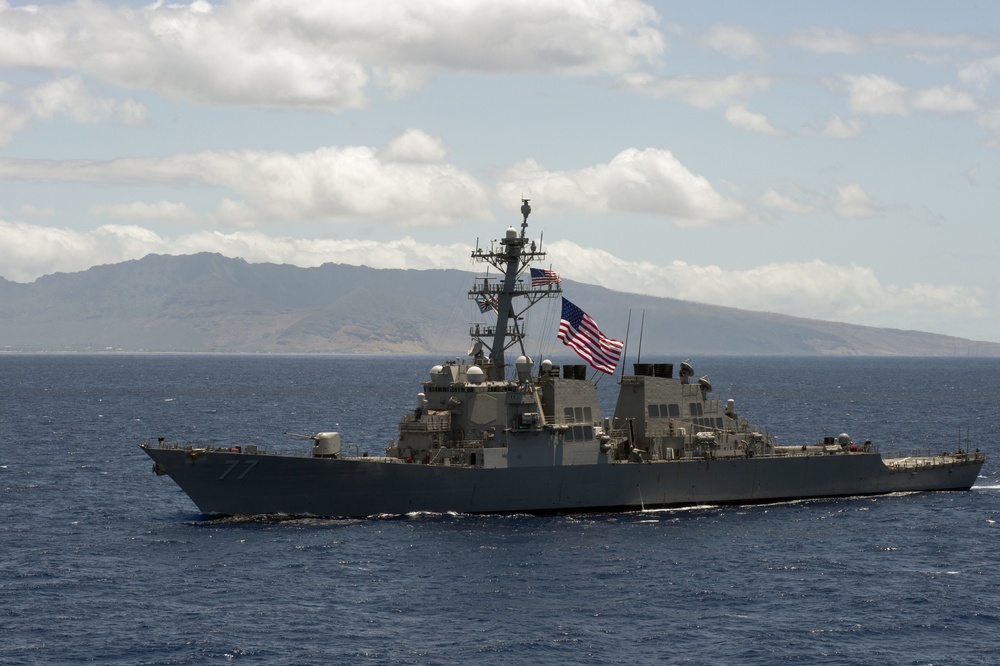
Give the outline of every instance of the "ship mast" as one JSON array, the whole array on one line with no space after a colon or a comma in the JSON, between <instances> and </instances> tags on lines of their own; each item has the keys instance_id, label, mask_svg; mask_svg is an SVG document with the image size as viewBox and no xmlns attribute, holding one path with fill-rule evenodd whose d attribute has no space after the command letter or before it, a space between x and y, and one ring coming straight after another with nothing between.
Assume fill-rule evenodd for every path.
<instances>
[{"instance_id":1,"label":"ship mast","mask_svg":"<svg viewBox=\"0 0 1000 666\"><path fill-rule=\"evenodd\" d=\"M470 290L469 297L496 312L496 326L473 324L469 331L474 343L469 353L476 357L476 363L483 368L488 379L498 381L505 379L505 352L517 344L520 355L525 355L523 314L541 299L562 295L562 290L558 283L532 287L529 274L525 280L522 276L533 261L544 259L545 253L539 250L540 245L527 237L527 220L531 210L528 199L522 199L521 211L523 216L520 233L512 227L508 229L498 248L493 244L487 252L477 246L472 255L473 260L490 264L502 273L502 278L477 277L474 289ZM526 299L526 305L518 311L518 299Z\"/></svg>"}]
</instances>

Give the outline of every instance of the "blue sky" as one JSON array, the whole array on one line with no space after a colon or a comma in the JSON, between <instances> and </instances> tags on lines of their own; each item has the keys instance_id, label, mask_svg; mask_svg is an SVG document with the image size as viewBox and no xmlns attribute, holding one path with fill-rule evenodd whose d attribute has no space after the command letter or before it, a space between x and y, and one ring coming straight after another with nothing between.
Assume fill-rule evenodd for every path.
<instances>
[{"instance_id":1,"label":"blue sky","mask_svg":"<svg viewBox=\"0 0 1000 666\"><path fill-rule=\"evenodd\" d=\"M997 213L1000 209L1000 10L991 2L690 3L623 0L375 2L352 0L324 3L260 0L222 3L0 3L0 277L20 282L144 256L212 251L245 259L313 266L332 261L382 267L471 269L469 248L519 222L520 195L533 199L532 230L543 233L552 266L566 277L621 290L792 315L1000 341Z\"/></svg>"}]
</instances>

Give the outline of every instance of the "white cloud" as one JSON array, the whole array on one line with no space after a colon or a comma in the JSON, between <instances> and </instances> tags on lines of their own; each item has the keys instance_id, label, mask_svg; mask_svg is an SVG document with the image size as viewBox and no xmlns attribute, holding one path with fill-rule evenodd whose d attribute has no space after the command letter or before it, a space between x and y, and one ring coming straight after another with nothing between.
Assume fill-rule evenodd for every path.
<instances>
[{"instance_id":1,"label":"white cloud","mask_svg":"<svg viewBox=\"0 0 1000 666\"><path fill-rule=\"evenodd\" d=\"M156 221L183 224L197 222L197 216L186 204L162 200L154 203L149 203L138 201L126 204L100 205L92 208L92 212L98 215L121 219L140 221Z\"/></svg>"},{"instance_id":2,"label":"white cloud","mask_svg":"<svg viewBox=\"0 0 1000 666\"><path fill-rule=\"evenodd\" d=\"M996 49L996 41L967 33L939 33L927 31L908 30L892 31L879 31L867 33L855 33L840 29L815 28L792 32L789 42L793 47L822 55L856 55L876 48L881 49L891 48L924 51L930 50L941 51L982 51Z\"/></svg>"},{"instance_id":3,"label":"white cloud","mask_svg":"<svg viewBox=\"0 0 1000 666\"><path fill-rule=\"evenodd\" d=\"M659 59L665 47L655 10L638 0L595 0L577 3L520 1L497 3L490 0L433 0L417 3L346 0L324 3L305 3L288 0L255 0L214 5L204 2L178 4L159 2L139 8L93 2L17 7L0 4L0 67L47 69L80 73L125 87L144 88L208 104L242 104L334 110L361 108L367 104L366 90L372 80L398 95L424 83L430 70L497 72L542 72L582 75L622 72Z\"/></svg>"},{"instance_id":4,"label":"white cloud","mask_svg":"<svg viewBox=\"0 0 1000 666\"><path fill-rule=\"evenodd\" d=\"M718 266L699 266L677 261L664 265L624 260L600 249L584 248L569 241L554 241L547 244L548 255L564 277L585 282L600 280L602 285L615 290L674 298L759 311L779 312L804 317L871 324L873 317L885 322L913 320L928 321L928 317L981 315L984 311L982 290L959 285L939 285L915 284L908 286L882 284L871 268L845 265L833 265L820 261L773 263L742 270L727 270ZM592 270L595 264L604 267L597 274Z\"/></svg>"},{"instance_id":5,"label":"white cloud","mask_svg":"<svg viewBox=\"0 0 1000 666\"><path fill-rule=\"evenodd\" d=\"M440 160L446 151L441 140L411 129L384 151L365 146L320 148L312 152L296 153L253 151L206 151L155 158L124 158L107 161L0 160L0 176L8 178L125 184L141 183L214 186L236 194L240 199L224 197L212 219L222 225L246 228L279 221L310 222L365 221L407 228L451 226L461 220L489 218L489 202L486 190L473 176ZM107 209L102 212L119 216L127 210L120 207ZM144 216L150 211L133 207Z\"/></svg>"},{"instance_id":6,"label":"white cloud","mask_svg":"<svg viewBox=\"0 0 1000 666\"><path fill-rule=\"evenodd\" d=\"M129 125L140 125L146 122L147 114L145 106L134 99L120 100L96 97L88 93L80 76L71 76L52 81L27 91L25 97L30 111L36 116L42 118L50 118L58 114L64 114L83 124L93 125L114 120Z\"/></svg>"},{"instance_id":7,"label":"white cloud","mask_svg":"<svg viewBox=\"0 0 1000 666\"><path fill-rule=\"evenodd\" d=\"M913 109L947 114L978 111L979 105L969 93L950 86L941 86L918 91L909 100L907 87L893 80L877 74L865 74L857 76L845 74L840 77L839 82L831 82L832 86L847 85L851 110L857 113L906 116ZM850 132L853 128L841 127Z\"/></svg>"},{"instance_id":8,"label":"white cloud","mask_svg":"<svg viewBox=\"0 0 1000 666\"><path fill-rule=\"evenodd\" d=\"M835 113L827 122L821 131L821 135L832 138L855 138L861 135L864 125L863 120L856 118L843 119Z\"/></svg>"},{"instance_id":9,"label":"white cloud","mask_svg":"<svg viewBox=\"0 0 1000 666\"><path fill-rule=\"evenodd\" d=\"M53 207L40 207L30 204L26 204L20 207L20 212L22 215L39 217L46 217L54 215L55 211Z\"/></svg>"},{"instance_id":10,"label":"white cloud","mask_svg":"<svg viewBox=\"0 0 1000 666\"><path fill-rule=\"evenodd\" d=\"M834 213L840 217L870 217L873 213L873 208L869 197L865 190L857 183L852 183L838 187L838 194L834 206Z\"/></svg>"},{"instance_id":11,"label":"white cloud","mask_svg":"<svg viewBox=\"0 0 1000 666\"><path fill-rule=\"evenodd\" d=\"M644 73L633 72L620 77L621 83L628 88L657 97L676 96L688 104L700 108L709 108L730 105L769 88L771 81L767 76L742 72L729 75L713 77L689 77L660 78Z\"/></svg>"},{"instance_id":12,"label":"white cloud","mask_svg":"<svg viewBox=\"0 0 1000 666\"><path fill-rule=\"evenodd\" d=\"M907 90L904 86L883 76L872 74L866 75L844 75L840 78L848 86L850 98L849 103L852 110L856 112L876 114L886 114L907 115L908 109L905 94Z\"/></svg>"},{"instance_id":13,"label":"white cloud","mask_svg":"<svg viewBox=\"0 0 1000 666\"><path fill-rule=\"evenodd\" d=\"M867 46L866 41L863 37L840 29L813 29L793 32L790 38L790 44L794 47L818 54L831 54L852 55L862 52Z\"/></svg>"},{"instance_id":14,"label":"white cloud","mask_svg":"<svg viewBox=\"0 0 1000 666\"><path fill-rule=\"evenodd\" d=\"M957 90L950 86L944 86L920 91L913 100L914 108L948 114L952 113L971 112L978 110L978 105L972 96L965 92Z\"/></svg>"},{"instance_id":15,"label":"white cloud","mask_svg":"<svg viewBox=\"0 0 1000 666\"><path fill-rule=\"evenodd\" d=\"M983 89L987 88L996 74L1000 71L1000 55L988 58L980 59L968 63L959 69L959 79L964 83Z\"/></svg>"},{"instance_id":16,"label":"white cloud","mask_svg":"<svg viewBox=\"0 0 1000 666\"><path fill-rule=\"evenodd\" d=\"M0 220L0 262L4 278L21 282L31 281L42 275L57 272L71 272L83 270L99 264L114 263L140 257L152 251L162 251L161 239L152 232L138 227L114 226L104 226L92 231L83 232L62 228L54 228Z\"/></svg>"},{"instance_id":17,"label":"white cloud","mask_svg":"<svg viewBox=\"0 0 1000 666\"><path fill-rule=\"evenodd\" d=\"M468 268L468 257L472 247L461 244L447 245L418 244L411 237L385 243L363 240L339 239L300 239L270 236L256 232L238 231L226 234L207 231L197 231L172 238L161 236L143 227L131 225L107 225L88 231L54 228L0 220L0 270L4 278L21 282L29 282L45 274L86 270L91 266L137 259L152 253L176 255L204 252L217 252L229 257L241 257L252 263L286 263L306 267L332 262L371 266L377 268Z\"/></svg>"},{"instance_id":18,"label":"white cloud","mask_svg":"<svg viewBox=\"0 0 1000 666\"><path fill-rule=\"evenodd\" d=\"M702 43L710 49L721 52L738 59L751 58L758 58L764 56L764 50L759 40L754 32L742 26L726 25L715 25L710 27L702 39Z\"/></svg>"},{"instance_id":19,"label":"white cloud","mask_svg":"<svg viewBox=\"0 0 1000 666\"><path fill-rule=\"evenodd\" d=\"M1000 129L1000 108L993 108L983 111L978 118L978 124L983 127L989 129Z\"/></svg>"},{"instance_id":20,"label":"white cloud","mask_svg":"<svg viewBox=\"0 0 1000 666\"><path fill-rule=\"evenodd\" d=\"M780 193L773 189L770 189L763 193L760 199L761 204L770 209L775 209L798 214L805 214L815 211L812 206L803 203L789 196Z\"/></svg>"},{"instance_id":21,"label":"white cloud","mask_svg":"<svg viewBox=\"0 0 1000 666\"><path fill-rule=\"evenodd\" d=\"M764 114L752 112L742 105L735 105L728 108L725 115L726 119L731 125L759 133L774 136L781 135L785 133L772 125Z\"/></svg>"},{"instance_id":22,"label":"white cloud","mask_svg":"<svg viewBox=\"0 0 1000 666\"><path fill-rule=\"evenodd\" d=\"M217 252L227 256L240 257L252 263L283 263L305 267L313 267L332 262L381 268L418 269L455 269L468 270L471 247L464 244L436 245L416 242L413 238L407 237L387 242L353 239L303 239L270 236L257 232L238 231L227 234L203 231L180 237L175 241L169 241L170 253L183 254L198 252Z\"/></svg>"},{"instance_id":23,"label":"white cloud","mask_svg":"<svg viewBox=\"0 0 1000 666\"><path fill-rule=\"evenodd\" d=\"M874 317L890 326L895 321L932 321L945 317L981 316L983 290L957 285L917 284L902 286L881 283L871 268L828 264L822 261L773 263L742 270L727 270L715 265L699 266L677 261L665 265L625 260L600 249L585 248L565 239L547 242L548 255L564 277L630 293L646 294L760 311L780 312L797 316L871 324ZM169 239L139 226L106 225L92 231L79 231L0 221L0 263L3 278L28 283L45 273L81 271L95 265L138 259L151 253L176 255L211 251L255 263L272 262L309 267L331 262L367 265L376 268L456 268L468 271L469 245L434 245L419 243L410 238L385 243L350 239L324 240L272 237L256 232L217 233L203 230ZM605 268L595 273L595 264Z\"/></svg>"},{"instance_id":24,"label":"white cloud","mask_svg":"<svg viewBox=\"0 0 1000 666\"><path fill-rule=\"evenodd\" d=\"M415 65L410 66L402 65L387 66L381 65L375 65L372 69L372 75L377 86L387 91L390 97L394 99L399 99L424 85L432 76L432 67Z\"/></svg>"},{"instance_id":25,"label":"white cloud","mask_svg":"<svg viewBox=\"0 0 1000 666\"><path fill-rule=\"evenodd\" d=\"M748 214L743 205L718 193L705 178L689 171L670 151L650 148L643 150L629 149L620 153L608 163L572 171L546 171L537 161L529 160L513 166L498 177L497 196L503 201L515 199L528 190L536 197L544 200L550 209L573 210L596 214L617 213L641 213L674 218L675 224L682 227L703 226L746 218Z\"/></svg>"},{"instance_id":26,"label":"white cloud","mask_svg":"<svg viewBox=\"0 0 1000 666\"><path fill-rule=\"evenodd\" d=\"M884 31L872 33L868 39L874 45L882 47L889 47L922 50L920 51L933 50L976 51L995 50L997 45L995 40L968 33L948 33L919 30L902 30L900 31Z\"/></svg>"},{"instance_id":27,"label":"white cloud","mask_svg":"<svg viewBox=\"0 0 1000 666\"><path fill-rule=\"evenodd\" d=\"M26 127L30 119L28 114L10 105L0 103L0 145L4 145L12 139L15 133Z\"/></svg>"},{"instance_id":28,"label":"white cloud","mask_svg":"<svg viewBox=\"0 0 1000 666\"><path fill-rule=\"evenodd\" d=\"M448 149L440 138L431 136L421 130L410 128L398 137L389 142L385 150L379 152L379 156L383 161L431 164L443 163L447 159Z\"/></svg>"},{"instance_id":29,"label":"white cloud","mask_svg":"<svg viewBox=\"0 0 1000 666\"><path fill-rule=\"evenodd\" d=\"M489 201L484 187L470 175L442 161L447 151L441 140L417 130L409 130L381 151L368 147L324 148L306 153L243 151L189 153L160 158L125 158L103 162L81 161L0 160L0 177L128 184L210 185L238 194L241 198L223 197L211 219L223 226L249 228L271 221L372 221L412 228L451 225L461 220L489 218ZM503 200L517 199L524 190L545 198L549 207L595 212L646 213L674 218L678 226L699 226L746 218L748 213L741 204L718 193L703 176L694 175L668 151L628 149L608 163L574 171L549 172L532 160L513 166L500 176L497 188ZM157 219L189 220L190 210L178 203L134 204L98 206L96 213L138 221Z\"/></svg>"},{"instance_id":30,"label":"white cloud","mask_svg":"<svg viewBox=\"0 0 1000 666\"><path fill-rule=\"evenodd\" d=\"M978 164L967 170L966 174L966 178L970 185L977 186L979 183L979 175L980 169Z\"/></svg>"}]
</instances>

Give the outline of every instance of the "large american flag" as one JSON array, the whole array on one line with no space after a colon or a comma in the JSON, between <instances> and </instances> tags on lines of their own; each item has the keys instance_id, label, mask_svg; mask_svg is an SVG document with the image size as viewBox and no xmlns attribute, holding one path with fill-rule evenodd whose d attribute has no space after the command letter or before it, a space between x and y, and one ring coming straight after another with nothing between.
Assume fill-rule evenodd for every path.
<instances>
[{"instance_id":1,"label":"large american flag","mask_svg":"<svg viewBox=\"0 0 1000 666\"><path fill-rule=\"evenodd\" d=\"M531 286L541 286L553 284L559 284L561 280L558 274L554 270L530 268L531 280Z\"/></svg>"},{"instance_id":2,"label":"large american flag","mask_svg":"<svg viewBox=\"0 0 1000 666\"><path fill-rule=\"evenodd\" d=\"M562 316L557 337L570 347L592 367L608 374L613 374L619 362L623 346L623 341L608 338L601 332L596 323L590 316L565 298L562 298Z\"/></svg>"}]
</instances>

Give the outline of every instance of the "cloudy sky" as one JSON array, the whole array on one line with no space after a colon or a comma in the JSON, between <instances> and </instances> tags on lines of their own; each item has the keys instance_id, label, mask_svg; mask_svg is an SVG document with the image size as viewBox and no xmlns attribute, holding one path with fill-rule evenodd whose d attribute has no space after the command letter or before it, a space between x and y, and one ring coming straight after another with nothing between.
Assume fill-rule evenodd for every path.
<instances>
[{"instance_id":1,"label":"cloudy sky","mask_svg":"<svg viewBox=\"0 0 1000 666\"><path fill-rule=\"evenodd\" d=\"M531 230L543 233L552 267L568 278L628 291L792 315L1000 341L1000 12L989 2L641 2L637 0L462 0L302 2L298 0L162 3L82 1L29 4L0 0L0 277L19 281L157 254L211 251L248 260L314 266L330 261L384 267L472 269L468 249L519 222L520 197L532 198Z\"/></svg>"}]
</instances>

